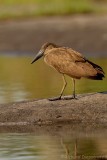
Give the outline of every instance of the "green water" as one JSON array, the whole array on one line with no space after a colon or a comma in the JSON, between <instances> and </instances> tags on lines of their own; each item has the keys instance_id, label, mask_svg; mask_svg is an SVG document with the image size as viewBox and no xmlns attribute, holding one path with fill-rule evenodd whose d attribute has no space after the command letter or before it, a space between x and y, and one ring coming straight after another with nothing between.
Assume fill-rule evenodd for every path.
<instances>
[{"instance_id":1,"label":"green water","mask_svg":"<svg viewBox=\"0 0 107 160\"><path fill-rule=\"evenodd\" d=\"M1 133L0 136L0 160L62 160L81 159L79 160L86 159L98 159L107 158L107 135L89 135L87 134L79 136L76 137L72 135L68 137L55 136L45 135L28 134L12 133L14 134L4 133L6 134Z\"/></svg>"},{"instance_id":2,"label":"green water","mask_svg":"<svg viewBox=\"0 0 107 160\"><path fill-rule=\"evenodd\" d=\"M17 101L27 100L37 98L46 98L59 95L60 92L63 84L62 78L60 74L53 69L46 65L42 59L31 65L32 57L24 56L0 56L0 103L16 102ZM76 82L76 93L80 94L81 93L100 92L107 91L107 78L106 78L102 81L96 81L84 79L78 80ZM104 69L105 73L107 73L107 58L96 58L92 59L89 60L91 60L99 65ZM72 94L72 81L70 77L66 76L67 81L68 85L64 93L64 95L68 95Z\"/></svg>"}]
</instances>

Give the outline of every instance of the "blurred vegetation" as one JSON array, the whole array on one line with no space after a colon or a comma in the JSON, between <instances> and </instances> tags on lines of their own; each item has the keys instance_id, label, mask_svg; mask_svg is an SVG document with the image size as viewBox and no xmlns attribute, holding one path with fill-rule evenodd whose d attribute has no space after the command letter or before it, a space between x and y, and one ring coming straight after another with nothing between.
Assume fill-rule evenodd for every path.
<instances>
[{"instance_id":1,"label":"blurred vegetation","mask_svg":"<svg viewBox=\"0 0 107 160\"><path fill-rule=\"evenodd\" d=\"M65 0L67 1L63 0L0 0L0 19L5 19L20 18L24 18L40 16L44 16L61 15L79 14L81 13L107 13L107 0Z\"/></svg>"}]
</instances>

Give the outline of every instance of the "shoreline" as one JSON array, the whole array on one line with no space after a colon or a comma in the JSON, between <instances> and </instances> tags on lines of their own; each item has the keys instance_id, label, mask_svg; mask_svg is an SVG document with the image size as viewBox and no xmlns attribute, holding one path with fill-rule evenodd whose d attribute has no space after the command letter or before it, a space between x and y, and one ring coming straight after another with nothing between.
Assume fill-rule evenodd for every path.
<instances>
[{"instance_id":1,"label":"shoreline","mask_svg":"<svg viewBox=\"0 0 107 160\"><path fill-rule=\"evenodd\" d=\"M101 56L106 56L107 48L107 32L106 28L107 22L107 15L102 16L90 15L82 15L78 16L72 16L52 17L48 17L24 20L0 22L0 52L12 52L16 51L20 53L21 55L21 52L27 52L33 53L38 51L41 46L44 42L53 42L57 44L70 47L74 49L83 53L84 55L89 56L89 55L94 56L96 55Z\"/></svg>"}]
</instances>

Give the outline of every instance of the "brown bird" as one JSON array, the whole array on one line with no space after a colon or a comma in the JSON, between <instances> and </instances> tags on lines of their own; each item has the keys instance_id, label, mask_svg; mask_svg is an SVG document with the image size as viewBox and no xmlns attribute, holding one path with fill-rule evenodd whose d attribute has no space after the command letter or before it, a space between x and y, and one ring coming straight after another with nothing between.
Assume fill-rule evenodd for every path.
<instances>
[{"instance_id":1,"label":"brown bird","mask_svg":"<svg viewBox=\"0 0 107 160\"><path fill-rule=\"evenodd\" d=\"M44 60L48 65L52 67L60 73L61 73L63 78L64 84L61 91L60 96L54 98L48 99L51 100L60 100L66 87L67 83L65 78L65 74L71 77L72 77L73 83L73 96L72 98L76 99L75 90L75 79L79 79L83 77L86 78L94 80L102 80L104 77L104 72L102 68L96 64L95 64L87 59L78 52L74 50L71 48L59 46L55 44L51 43L45 43L41 48L34 59L31 64L33 63L43 56L44 56Z\"/></svg>"}]
</instances>

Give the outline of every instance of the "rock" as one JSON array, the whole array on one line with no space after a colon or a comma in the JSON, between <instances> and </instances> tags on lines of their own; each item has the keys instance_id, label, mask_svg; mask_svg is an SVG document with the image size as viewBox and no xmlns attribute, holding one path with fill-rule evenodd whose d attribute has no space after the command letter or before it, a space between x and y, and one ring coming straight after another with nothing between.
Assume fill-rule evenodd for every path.
<instances>
[{"instance_id":1,"label":"rock","mask_svg":"<svg viewBox=\"0 0 107 160\"><path fill-rule=\"evenodd\" d=\"M29 101L20 102L9 104L5 104L0 105L0 126L5 126L5 125L9 126L14 125L32 125L30 124L37 125L59 125L68 124L72 125L77 124L83 124L87 125L94 124L99 124L99 125L103 124L103 125L107 124L107 93L91 93L93 94L88 94L78 95L78 99L76 100L70 99L72 100L66 100L50 101L46 99L35 100Z\"/></svg>"}]
</instances>

